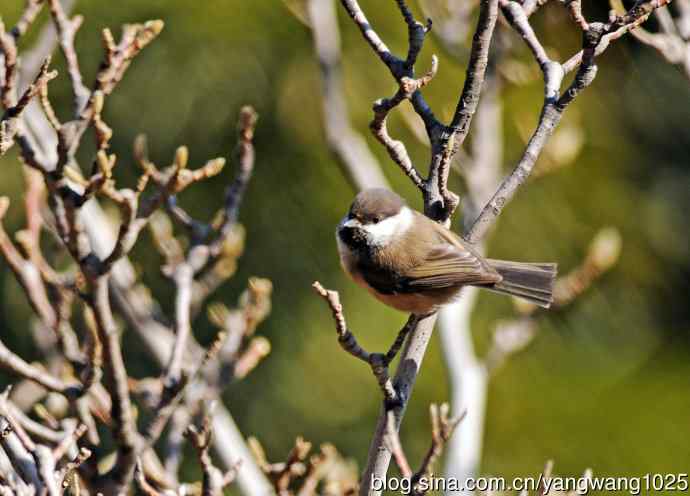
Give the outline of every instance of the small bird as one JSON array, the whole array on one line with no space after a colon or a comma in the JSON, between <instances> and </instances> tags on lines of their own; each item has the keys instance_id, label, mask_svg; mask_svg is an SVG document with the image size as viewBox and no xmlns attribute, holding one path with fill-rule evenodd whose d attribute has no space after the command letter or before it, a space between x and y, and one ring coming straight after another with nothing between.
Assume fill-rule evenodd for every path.
<instances>
[{"instance_id":1,"label":"small bird","mask_svg":"<svg viewBox=\"0 0 690 496\"><path fill-rule=\"evenodd\" d=\"M409 207L400 196L384 188L372 188L360 192L355 198L348 213L337 226L336 237L342 266L355 282L370 291L378 300L398 310L419 315L426 315L457 298L462 287L469 285L522 298L547 309L553 301L553 285L557 270L556 264L524 263L486 259L453 232Z\"/></svg>"}]
</instances>

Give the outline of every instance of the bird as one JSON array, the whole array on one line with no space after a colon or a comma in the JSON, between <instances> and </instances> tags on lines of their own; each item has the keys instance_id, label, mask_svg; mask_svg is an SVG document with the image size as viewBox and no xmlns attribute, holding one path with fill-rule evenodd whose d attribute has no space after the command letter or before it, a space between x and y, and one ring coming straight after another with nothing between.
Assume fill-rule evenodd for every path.
<instances>
[{"instance_id":1,"label":"bird","mask_svg":"<svg viewBox=\"0 0 690 496\"><path fill-rule=\"evenodd\" d=\"M553 288L557 270L557 263L528 263L486 259L475 248L449 229L408 206L400 196L384 187L361 190L354 199L348 212L336 227L336 237L340 261L345 272L359 285L365 288L379 301L398 310L422 316L430 314L458 298L463 287L472 286L525 299L546 309L553 303Z\"/></svg>"}]
</instances>

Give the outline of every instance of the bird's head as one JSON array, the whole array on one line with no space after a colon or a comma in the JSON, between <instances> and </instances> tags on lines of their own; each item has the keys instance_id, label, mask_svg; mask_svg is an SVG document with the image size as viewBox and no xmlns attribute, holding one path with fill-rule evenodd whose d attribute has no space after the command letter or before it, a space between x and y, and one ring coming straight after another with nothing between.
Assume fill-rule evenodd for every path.
<instances>
[{"instance_id":1,"label":"bird's head","mask_svg":"<svg viewBox=\"0 0 690 496\"><path fill-rule=\"evenodd\" d=\"M411 226L414 214L401 197L391 191L381 188L372 188L360 192L355 198L347 214L338 225L337 234L340 241L352 249L360 250L385 247L398 235L402 234Z\"/></svg>"}]
</instances>

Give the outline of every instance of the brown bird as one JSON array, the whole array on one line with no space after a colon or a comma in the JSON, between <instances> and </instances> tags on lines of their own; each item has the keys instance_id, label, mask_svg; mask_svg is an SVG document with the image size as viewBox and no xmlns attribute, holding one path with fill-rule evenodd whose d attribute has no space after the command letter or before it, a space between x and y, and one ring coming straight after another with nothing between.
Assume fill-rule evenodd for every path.
<instances>
[{"instance_id":1,"label":"brown bird","mask_svg":"<svg viewBox=\"0 0 690 496\"><path fill-rule=\"evenodd\" d=\"M553 285L557 270L556 264L526 263L486 259L453 232L407 206L401 197L386 189L374 188L362 191L355 198L348 213L337 226L336 235L341 263L345 271L360 285L366 288L380 301L399 310L425 316L458 297L462 287L470 285L523 298L547 309L553 301Z\"/></svg>"}]
</instances>

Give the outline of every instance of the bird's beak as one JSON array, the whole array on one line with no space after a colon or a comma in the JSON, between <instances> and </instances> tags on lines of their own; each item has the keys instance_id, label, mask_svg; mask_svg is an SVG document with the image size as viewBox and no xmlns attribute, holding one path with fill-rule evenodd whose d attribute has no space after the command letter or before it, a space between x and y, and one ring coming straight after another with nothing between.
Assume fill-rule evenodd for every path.
<instances>
[{"instance_id":1,"label":"bird's beak","mask_svg":"<svg viewBox=\"0 0 690 496\"><path fill-rule=\"evenodd\" d=\"M340 224L341 228L356 228L361 227L361 223L358 219L354 218L350 219L346 218L342 220Z\"/></svg>"}]
</instances>

